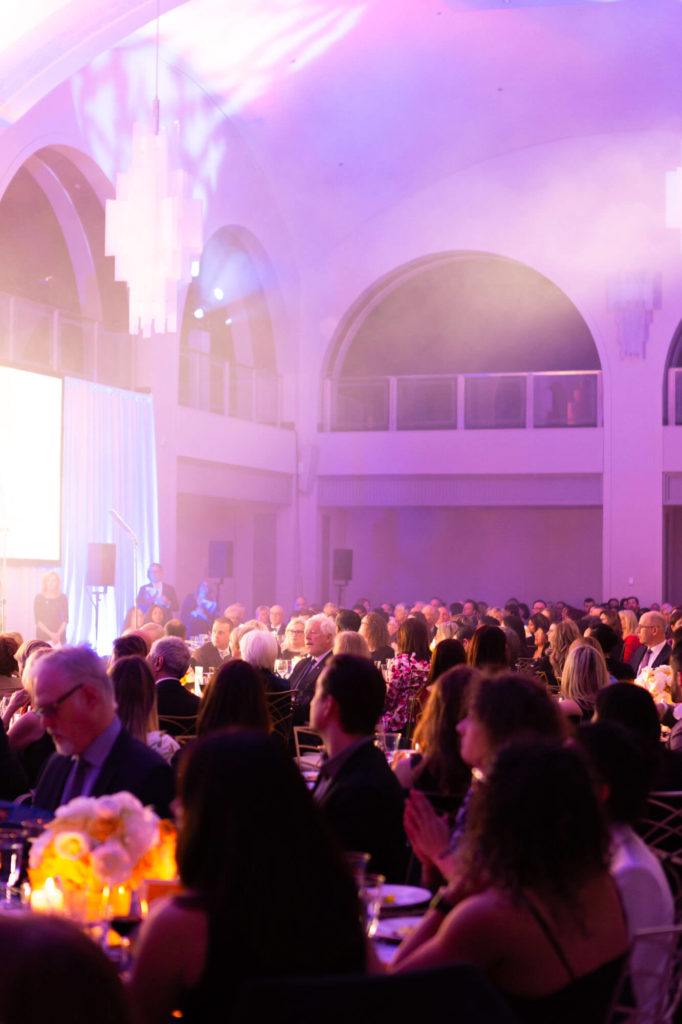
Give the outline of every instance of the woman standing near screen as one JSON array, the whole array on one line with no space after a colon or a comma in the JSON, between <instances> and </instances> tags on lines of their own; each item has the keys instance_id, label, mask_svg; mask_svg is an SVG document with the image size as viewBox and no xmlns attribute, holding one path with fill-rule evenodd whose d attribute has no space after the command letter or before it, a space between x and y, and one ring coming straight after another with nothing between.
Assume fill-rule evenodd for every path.
<instances>
[{"instance_id":1,"label":"woman standing near screen","mask_svg":"<svg viewBox=\"0 0 682 1024\"><path fill-rule=\"evenodd\" d=\"M62 592L60 578L56 572L50 570L42 579L41 591L34 599L34 611L36 626L36 638L58 644L64 643L68 618L68 605L66 595Z\"/></svg>"}]
</instances>

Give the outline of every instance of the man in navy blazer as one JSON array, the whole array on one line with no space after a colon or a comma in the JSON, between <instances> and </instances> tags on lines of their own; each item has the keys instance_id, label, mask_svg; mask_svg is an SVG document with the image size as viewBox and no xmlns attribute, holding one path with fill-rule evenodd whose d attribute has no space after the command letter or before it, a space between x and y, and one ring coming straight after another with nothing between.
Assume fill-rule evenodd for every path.
<instances>
[{"instance_id":1,"label":"man in navy blazer","mask_svg":"<svg viewBox=\"0 0 682 1024\"><path fill-rule=\"evenodd\" d=\"M322 736L326 755L313 794L332 830L345 850L370 853L370 870L382 873L392 882L404 882L408 851L403 825L403 794L400 784L387 762L385 754L374 745L374 731L384 706L386 689L382 675L368 659L347 655L339 655L332 658L317 679L315 694L310 707L311 728Z\"/></svg>"},{"instance_id":2,"label":"man in navy blazer","mask_svg":"<svg viewBox=\"0 0 682 1024\"><path fill-rule=\"evenodd\" d=\"M666 623L664 616L657 612L651 611L643 614L639 620L638 633L641 643L630 658L630 665L638 675L645 667L654 668L669 664L670 658L670 648L665 637Z\"/></svg>"},{"instance_id":3,"label":"man in navy blazer","mask_svg":"<svg viewBox=\"0 0 682 1024\"><path fill-rule=\"evenodd\" d=\"M100 659L90 647L64 647L44 656L36 665L34 678L35 710L43 719L58 751L47 763L38 782L33 801L36 806L52 811L77 796L100 796L126 790L139 798L143 804L150 805L163 817L171 816L170 805L174 796L173 772L165 761L144 744L130 736L117 717L112 683Z\"/></svg>"}]
</instances>

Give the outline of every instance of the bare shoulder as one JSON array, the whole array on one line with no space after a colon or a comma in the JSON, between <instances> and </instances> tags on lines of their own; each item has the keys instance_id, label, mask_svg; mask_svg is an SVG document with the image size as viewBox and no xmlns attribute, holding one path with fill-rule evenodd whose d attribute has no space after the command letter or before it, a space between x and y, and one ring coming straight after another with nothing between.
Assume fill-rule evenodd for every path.
<instances>
[{"instance_id":1,"label":"bare shoulder","mask_svg":"<svg viewBox=\"0 0 682 1024\"><path fill-rule=\"evenodd\" d=\"M154 903L140 933L137 957L154 961L160 954L167 966L176 961L179 972L190 986L201 973L206 955L208 936L208 924L205 912L200 908L175 899L164 899Z\"/></svg>"},{"instance_id":2,"label":"bare shoulder","mask_svg":"<svg viewBox=\"0 0 682 1024\"><path fill-rule=\"evenodd\" d=\"M462 901L448 914L441 928L441 940L457 959L468 959L484 967L498 958L499 952L508 948L509 942L517 927L518 917L508 896L498 890L490 889L468 897Z\"/></svg>"}]
</instances>

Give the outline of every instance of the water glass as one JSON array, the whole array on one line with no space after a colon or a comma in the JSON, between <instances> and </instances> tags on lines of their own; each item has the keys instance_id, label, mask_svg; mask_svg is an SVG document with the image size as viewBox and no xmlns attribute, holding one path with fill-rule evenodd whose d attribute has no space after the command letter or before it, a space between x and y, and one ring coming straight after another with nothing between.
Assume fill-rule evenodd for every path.
<instances>
[{"instance_id":1,"label":"water glass","mask_svg":"<svg viewBox=\"0 0 682 1024\"><path fill-rule=\"evenodd\" d=\"M391 765L399 748L402 736L402 732L380 732L377 736L377 744L381 750L385 753L389 764Z\"/></svg>"},{"instance_id":2,"label":"water glass","mask_svg":"<svg viewBox=\"0 0 682 1024\"><path fill-rule=\"evenodd\" d=\"M0 900L5 901L11 900L17 888L22 872L24 861L24 835L20 832L0 831Z\"/></svg>"},{"instance_id":3,"label":"water glass","mask_svg":"<svg viewBox=\"0 0 682 1024\"><path fill-rule=\"evenodd\" d=\"M378 874L366 874L363 883L359 888L359 892L364 912L364 921L366 933L369 939L374 936L378 927L383 897L383 887L385 883L385 876Z\"/></svg>"}]
</instances>

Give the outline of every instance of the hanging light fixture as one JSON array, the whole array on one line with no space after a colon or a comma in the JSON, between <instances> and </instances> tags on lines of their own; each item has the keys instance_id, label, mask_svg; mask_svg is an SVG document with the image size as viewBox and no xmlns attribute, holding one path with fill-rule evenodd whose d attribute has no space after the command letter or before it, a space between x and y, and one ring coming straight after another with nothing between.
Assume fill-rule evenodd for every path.
<instances>
[{"instance_id":1,"label":"hanging light fixture","mask_svg":"<svg viewBox=\"0 0 682 1024\"><path fill-rule=\"evenodd\" d=\"M179 165L179 125L177 121L169 130L160 127L159 78L159 5L157 0L155 95L152 108L151 124L135 123L133 129L131 169L116 176L116 199L106 201L105 236L105 254L115 257L115 279L129 283L129 329L131 334L172 333L177 332L178 287L181 282L190 281L192 260L200 254L202 243L202 203L189 195L187 176Z\"/></svg>"},{"instance_id":2,"label":"hanging light fixture","mask_svg":"<svg viewBox=\"0 0 682 1024\"><path fill-rule=\"evenodd\" d=\"M666 173L666 227L676 229L680 232L680 246L682 250L682 167L679 167Z\"/></svg>"}]
</instances>

